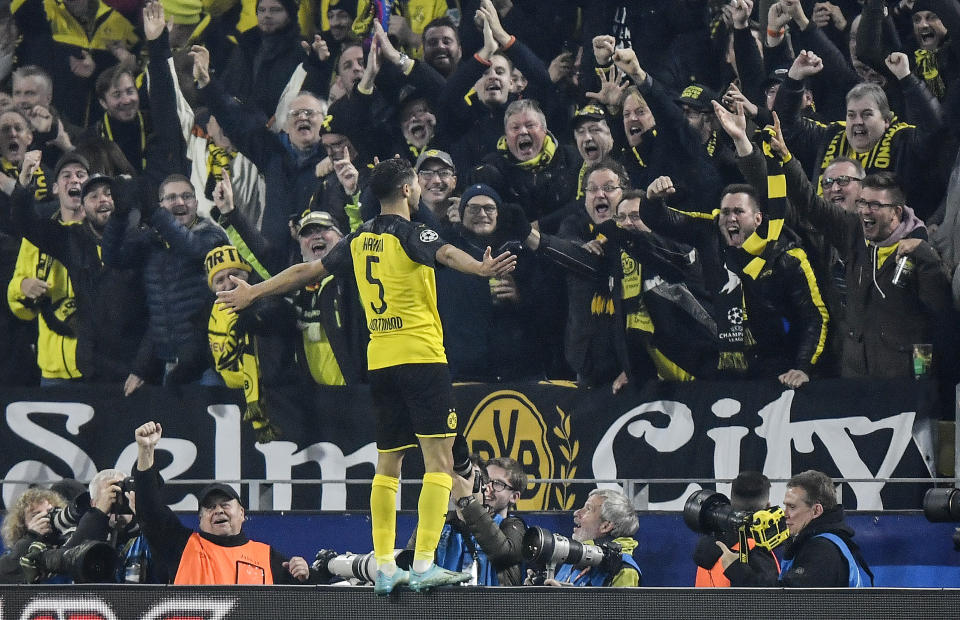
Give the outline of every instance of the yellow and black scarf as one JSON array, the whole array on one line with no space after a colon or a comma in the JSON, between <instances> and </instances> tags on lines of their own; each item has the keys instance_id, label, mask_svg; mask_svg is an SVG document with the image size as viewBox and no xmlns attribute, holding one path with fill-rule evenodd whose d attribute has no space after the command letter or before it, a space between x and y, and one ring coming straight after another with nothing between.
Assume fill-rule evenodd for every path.
<instances>
[{"instance_id":1,"label":"yellow and black scarf","mask_svg":"<svg viewBox=\"0 0 960 620\"><path fill-rule=\"evenodd\" d=\"M217 146L212 140L208 140L207 145L207 155L206 162L208 174L206 179L204 192L206 197L212 200L213 195L213 191L217 183L221 181L223 177L223 170L228 169L238 153L234 150L230 150Z\"/></svg>"},{"instance_id":2,"label":"yellow and black scarf","mask_svg":"<svg viewBox=\"0 0 960 620\"><path fill-rule=\"evenodd\" d=\"M41 166L37 166L32 175L30 186L32 186L34 191L34 198L37 200L44 200L49 194L49 190L45 174ZM0 157L0 171L7 176L16 180L19 176L21 168L20 166L9 161L5 158Z\"/></svg>"},{"instance_id":3,"label":"yellow and black scarf","mask_svg":"<svg viewBox=\"0 0 960 620\"><path fill-rule=\"evenodd\" d=\"M842 121L837 123L838 129L828 145L821 163L821 177L824 170L838 157L846 157L858 161L868 173L881 170L892 170L896 168L898 154L893 150L893 138L900 131L907 128L915 128L915 126L904 122L900 122L894 117L890 126L874 147L867 152L861 153L854 150L847 140L845 129L846 123ZM818 194L822 194L822 187L818 179Z\"/></svg>"},{"instance_id":4,"label":"yellow and black scarf","mask_svg":"<svg viewBox=\"0 0 960 620\"><path fill-rule=\"evenodd\" d=\"M212 308L208 325L208 337L216 368L228 387L243 389L246 405L246 409L243 420L250 423L256 433L257 441L261 443L272 441L280 437L281 431L268 417L260 382L261 375L256 350L256 339L245 333L240 333L237 327L237 315L215 303Z\"/></svg>"},{"instance_id":5,"label":"yellow and black scarf","mask_svg":"<svg viewBox=\"0 0 960 620\"><path fill-rule=\"evenodd\" d=\"M920 79L924 81L931 92L938 100L942 101L946 93L946 89L942 77L939 72L937 52L923 49L918 49L914 51L915 61L915 73Z\"/></svg>"},{"instance_id":6,"label":"yellow and black scarf","mask_svg":"<svg viewBox=\"0 0 960 620\"><path fill-rule=\"evenodd\" d=\"M546 133L543 144L540 152L534 157L529 160L522 162L515 162L516 165L522 169L530 171L534 171L549 165L555 154L558 145L556 140L550 133ZM505 136L501 136L497 144L497 150L506 157L513 157L507 146Z\"/></svg>"}]
</instances>

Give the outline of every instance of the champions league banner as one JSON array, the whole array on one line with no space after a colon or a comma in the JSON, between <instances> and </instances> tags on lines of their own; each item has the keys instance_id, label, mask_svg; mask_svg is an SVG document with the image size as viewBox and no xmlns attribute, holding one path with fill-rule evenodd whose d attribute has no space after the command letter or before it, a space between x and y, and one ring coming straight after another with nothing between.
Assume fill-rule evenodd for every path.
<instances>
[{"instance_id":1,"label":"champions league banner","mask_svg":"<svg viewBox=\"0 0 960 620\"><path fill-rule=\"evenodd\" d=\"M821 380L792 391L775 382L653 384L614 395L607 388L588 390L561 383L456 385L458 423L472 451L484 457L508 455L522 463L530 477L554 481L528 485L518 505L519 510L570 510L580 507L595 484L564 480L598 479L601 487L626 482L650 510L680 510L686 497L709 479L732 479L741 469L757 469L776 480L810 468L853 480L840 488L844 506L861 510L918 508L927 484L884 484L883 478L932 478L934 445L927 383L909 380ZM130 472L136 461L135 427L151 419L163 424L163 436L155 457L167 484L164 495L174 510L196 511L198 484L174 484L179 480L243 480L242 495L250 510L366 510L376 456L370 395L365 387L270 390L266 396L269 415L282 429L281 439L260 445L243 417L243 399L240 391L194 387L160 389L147 386L125 399L118 384L39 389L7 390L0 393L0 469L3 506L8 506L27 486L26 481L55 481L65 476L88 481L97 470L114 467ZM412 480L422 476L422 461L414 449L405 463L405 478ZM401 486L401 508L416 509L417 487ZM783 496L784 484L775 484L771 496L776 503ZM729 484L703 484L729 494ZM650 485L636 480L663 480Z\"/></svg>"}]
</instances>

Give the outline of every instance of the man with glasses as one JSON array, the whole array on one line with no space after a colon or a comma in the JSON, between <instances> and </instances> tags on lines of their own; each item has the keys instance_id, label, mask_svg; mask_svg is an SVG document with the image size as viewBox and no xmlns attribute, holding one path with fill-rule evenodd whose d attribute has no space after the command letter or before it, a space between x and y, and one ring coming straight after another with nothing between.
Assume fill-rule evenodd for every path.
<instances>
[{"instance_id":1,"label":"man with glasses","mask_svg":"<svg viewBox=\"0 0 960 620\"><path fill-rule=\"evenodd\" d=\"M427 149L421 153L416 162L415 167L422 190L421 201L433 214L438 222L445 223L453 223L459 221L458 199L451 197L457 185L457 178L456 171L452 158L448 153L435 149Z\"/></svg>"},{"instance_id":2,"label":"man with glasses","mask_svg":"<svg viewBox=\"0 0 960 620\"><path fill-rule=\"evenodd\" d=\"M277 118L283 129L279 134L264 126L262 117L248 114L230 98L220 80L211 78L209 70L209 53L203 46L193 46L191 53L194 63L193 73L198 85L198 93L236 149L254 164L263 176L265 184L265 198L260 229L271 247L271 254L278 256L295 255L297 249L291 236L288 219L292 213L299 214L308 209L317 186L317 164L326 157L321 141L321 129L325 121L325 104L310 92L302 91L290 101L288 118ZM346 228L345 222L339 223Z\"/></svg>"},{"instance_id":3,"label":"man with glasses","mask_svg":"<svg viewBox=\"0 0 960 620\"><path fill-rule=\"evenodd\" d=\"M537 336L539 315L538 304L547 296L542 293L542 273L534 257L525 252L518 252L518 270L485 281L453 270L443 270L437 273L438 297L438 310L444 325L444 341L452 378L457 381L495 382L543 379L546 360L541 341ZM459 203L459 222L447 235L451 244L478 259L482 257L485 247L490 246L497 253L519 240L509 221L513 214L520 218L525 217L519 206L503 204L498 193L487 185L477 184L466 189Z\"/></svg>"},{"instance_id":4,"label":"man with glasses","mask_svg":"<svg viewBox=\"0 0 960 620\"><path fill-rule=\"evenodd\" d=\"M521 543L527 527L521 517L509 514L527 485L527 474L515 459L508 457L490 458L482 467L475 467L470 478L455 476L451 495L457 508L449 513L437 549L437 564L449 570L469 572L472 576L471 584L487 586L520 586L523 580ZM474 480L478 475L481 479L480 492L474 493Z\"/></svg>"},{"instance_id":5,"label":"man with glasses","mask_svg":"<svg viewBox=\"0 0 960 620\"><path fill-rule=\"evenodd\" d=\"M198 215L196 192L188 178L180 174L171 174L159 187L159 208L145 196L140 204L125 204L123 208L115 210L107 225L102 243L104 264L117 268L142 268L148 310L147 341L143 356L134 362L135 374L142 378L152 377L155 366L160 365L164 384L179 384L199 381L205 384L219 384L219 378L209 364L205 314L214 297L208 287L203 260L211 249L229 243L225 233L209 219ZM131 207L139 213L139 226L128 226Z\"/></svg>"},{"instance_id":6,"label":"man with glasses","mask_svg":"<svg viewBox=\"0 0 960 620\"><path fill-rule=\"evenodd\" d=\"M941 269L939 256L927 240L927 228L910 207L896 177L888 172L872 174L855 179L859 172L854 164L839 159L825 171L823 183L825 196L819 197L796 158L791 157L781 137L772 142L780 157L787 160L783 167L789 199L834 249L843 268L833 279L839 279L843 303L837 318L841 323L841 355L840 374L845 377L877 376L884 377L908 377L913 375L912 344L934 343L934 360L947 362L941 355L954 335L950 327L951 297L949 281ZM893 281L902 259L908 273ZM947 370L946 364L933 365L938 374ZM841 175L848 177L846 187L838 186Z\"/></svg>"}]
</instances>

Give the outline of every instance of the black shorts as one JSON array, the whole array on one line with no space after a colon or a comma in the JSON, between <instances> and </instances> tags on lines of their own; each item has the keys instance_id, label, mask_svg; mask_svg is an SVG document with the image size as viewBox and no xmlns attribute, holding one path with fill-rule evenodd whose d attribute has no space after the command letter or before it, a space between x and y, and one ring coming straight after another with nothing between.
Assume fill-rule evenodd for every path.
<instances>
[{"instance_id":1,"label":"black shorts","mask_svg":"<svg viewBox=\"0 0 960 620\"><path fill-rule=\"evenodd\" d=\"M369 378L372 398L377 421L376 437L377 449L383 452L401 450L418 446L418 437L452 437L458 433L458 420L455 408L449 371L446 364L434 363L430 364L403 364L370 371Z\"/></svg>"}]
</instances>

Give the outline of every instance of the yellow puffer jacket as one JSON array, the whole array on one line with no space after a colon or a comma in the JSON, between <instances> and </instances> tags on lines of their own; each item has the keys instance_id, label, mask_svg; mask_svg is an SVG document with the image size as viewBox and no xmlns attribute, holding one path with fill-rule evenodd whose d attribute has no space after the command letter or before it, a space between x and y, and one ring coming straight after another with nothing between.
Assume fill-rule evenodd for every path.
<instances>
[{"instance_id":1,"label":"yellow puffer jacket","mask_svg":"<svg viewBox=\"0 0 960 620\"><path fill-rule=\"evenodd\" d=\"M37 362L44 378L80 378L81 374L76 365L76 337L60 334L51 327L36 305L28 303L21 289L21 284L25 278L36 278L49 283L48 295L51 301L52 314L51 319L69 326L76 310L74 290L66 269L59 261L41 251L27 240L23 240L20 249L13 277L8 285L7 300L12 312L20 319L26 321L38 320Z\"/></svg>"}]
</instances>

